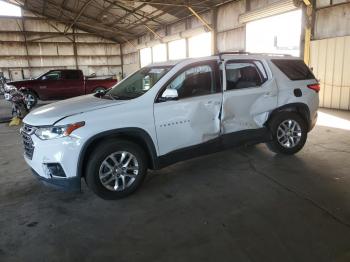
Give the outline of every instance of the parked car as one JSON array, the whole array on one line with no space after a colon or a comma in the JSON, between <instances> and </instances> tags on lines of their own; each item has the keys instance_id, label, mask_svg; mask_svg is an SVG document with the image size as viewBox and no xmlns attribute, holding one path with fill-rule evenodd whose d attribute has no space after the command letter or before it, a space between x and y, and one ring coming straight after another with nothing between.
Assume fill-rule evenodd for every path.
<instances>
[{"instance_id":1,"label":"parked car","mask_svg":"<svg viewBox=\"0 0 350 262\"><path fill-rule=\"evenodd\" d=\"M177 162L242 144L265 142L273 152L280 154L294 154L303 148L309 131L314 127L317 117L319 84L310 70L302 60L294 57L245 54L222 54L217 56L151 65L141 69L124 80L107 92L83 96L51 104L37 109L25 117L22 132L25 149L25 159L37 177L48 183L68 189L80 189L81 178L84 178L88 185L96 194L105 199L114 199L124 197L132 193L140 186L146 175L148 169L159 169Z\"/></svg>"},{"instance_id":2,"label":"parked car","mask_svg":"<svg viewBox=\"0 0 350 262\"><path fill-rule=\"evenodd\" d=\"M84 76L81 70L51 70L34 79L20 81L8 82L7 85L16 87L17 89L24 88L22 89L26 96L28 101L30 101L32 107L36 104L38 99L43 100L53 100L64 99L106 90L115 85L118 81L111 78L107 79L90 79Z\"/></svg>"}]
</instances>

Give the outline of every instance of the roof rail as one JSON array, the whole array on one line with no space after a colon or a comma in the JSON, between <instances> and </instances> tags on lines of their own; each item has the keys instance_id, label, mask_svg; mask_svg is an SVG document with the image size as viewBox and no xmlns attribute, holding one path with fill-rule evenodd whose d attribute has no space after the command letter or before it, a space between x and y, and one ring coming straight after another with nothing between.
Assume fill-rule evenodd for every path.
<instances>
[{"instance_id":1,"label":"roof rail","mask_svg":"<svg viewBox=\"0 0 350 262\"><path fill-rule=\"evenodd\" d=\"M220 60L221 60L222 55L258 55L275 56L280 56L291 57L291 55L287 54L282 54L266 53L254 53L243 51L236 51L232 52L221 52L215 55L219 56Z\"/></svg>"}]
</instances>

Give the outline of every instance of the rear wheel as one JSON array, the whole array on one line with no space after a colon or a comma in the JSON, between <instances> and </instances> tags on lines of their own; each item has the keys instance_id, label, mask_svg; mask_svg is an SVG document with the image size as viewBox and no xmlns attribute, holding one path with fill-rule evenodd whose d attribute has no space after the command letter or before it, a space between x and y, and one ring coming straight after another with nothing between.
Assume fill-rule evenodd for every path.
<instances>
[{"instance_id":1,"label":"rear wheel","mask_svg":"<svg viewBox=\"0 0 350 262\"><path fill-rule=\"evenodd\" d=\"M146 157L142 149L137 145L128 141L120 140L116 141L110 140L99 145L92 153L88 161L86 168L86 181L90 189L91 189L99 196L104 199L117 199L125 197L137 190L142 183L147 172L147 164Z\"/></svg>"},{"instance_id":2,"label":"rear wheel","mask_svg":"<svg viewBox=\"0 0 350 262\"><path fill-rule=\"evenodd\" d=\"M93 93L105 92L106 89L102 87L96 87L98 88L94 89Z\"/></svg>"},{"instance_id":3,"label":"rear wheel","mask_svg":"<svg viewBox=\"0 0 350 262\"><path fill-rule=\"evenodd\" d=\"M270 150L276 153L289 154L294 154L298 152L302 149L305 144L307 137L307 127L305 122L297 113L291 112L286 112L280 114L273 118L270 124L270 128L272 133L273 139L267 145Z\"/></svg>"}]
</instances>

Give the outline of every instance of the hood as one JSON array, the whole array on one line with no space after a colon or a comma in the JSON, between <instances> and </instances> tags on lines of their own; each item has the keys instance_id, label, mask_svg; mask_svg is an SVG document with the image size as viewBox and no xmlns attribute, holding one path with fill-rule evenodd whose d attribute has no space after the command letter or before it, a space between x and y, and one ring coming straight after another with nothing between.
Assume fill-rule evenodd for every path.
<instances>
[{"instance_id":1,"label":"hood","mask_svg":"<svg viewBox=\"0 0 350 262\"><path fill-rule=\"evenodd\" d=\"M86 96L81 96L70 99L64 100L54 103L49 104L38 108L29 113L23 120L24 123L35 126L39 126L52 125L64 118L70 116L86 112L108 107L117 105L128 102L126 101L122 101L103 99L96 97L93 95L84 95Z\"/></svg>"},{"instance_id":2,"label":"hood","mask_svg":"<svg viewBox=\"0 0 350 262\"><path fill-rule=\"evenodd\" d=\"M22 81L17 81L7 82L8 85L12 85L18 88L22 87L29 83L35 81L33 80L20 80Z\"/></svg>"}]
</instances>

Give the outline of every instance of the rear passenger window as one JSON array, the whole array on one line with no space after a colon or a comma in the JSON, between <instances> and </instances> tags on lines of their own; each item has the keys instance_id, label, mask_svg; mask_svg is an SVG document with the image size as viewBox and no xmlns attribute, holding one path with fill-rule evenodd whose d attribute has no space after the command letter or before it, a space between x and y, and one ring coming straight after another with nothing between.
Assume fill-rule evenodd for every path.
<instances>
[{"instance_id":1,"label":"rear passenger window","mask_svg":"<svg viewBox=\"0 0 350 262\"><path fill-rule=\"evenodd\" d=\"M298 80L302 80L315 79L315 77L312 72L304 62L304 61L300 60L282 59L274 59L270 61L272 61L289 79L294 81Z\"/></svg>"},{"instance_id":2,"label":"rear passenger window","mask_svg":"<svg viewBox=\"0 0 350 262\"><path fill-rule=\"evenodd\" d=\"M73 71L66 71L65 74L65 79L68 80L79 80L80 78L80 72L75 70Z\"/></svg>"},{"instance_id":3,"label":"rear passenger window","mask_svg":"<svg viewBox=\"0 0 350 262\"><path fill-rule=\"evenodd\" d=\"M226 75L227 85L226 90L244 89L246 88L257 87L261 86L265 79L264 79L259 70L254 62L230 62L226 64Z\"/></svg>"}]
</instances>

